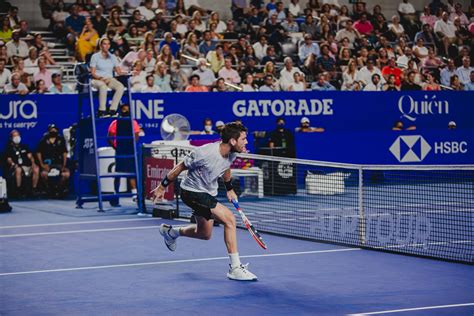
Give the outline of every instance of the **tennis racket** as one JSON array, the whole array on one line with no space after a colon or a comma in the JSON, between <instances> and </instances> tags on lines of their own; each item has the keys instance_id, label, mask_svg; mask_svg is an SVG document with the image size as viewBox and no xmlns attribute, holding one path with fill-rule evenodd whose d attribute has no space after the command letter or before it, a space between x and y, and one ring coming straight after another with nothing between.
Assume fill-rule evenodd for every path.
<instances>
[{"instance_id":1,"label":"tennis racket","mask_svg":"<svg viewBox=\"0 0 474 316\"><path fill-rule=\"evenodd\" d=\"M238 212L241 217L244 224L251 235L254 239L263 249L267 249L267 247L261 236L248 219L241 209L239 205L237 200L232 200L232 203Z\"/></svg>"}]
</instances>

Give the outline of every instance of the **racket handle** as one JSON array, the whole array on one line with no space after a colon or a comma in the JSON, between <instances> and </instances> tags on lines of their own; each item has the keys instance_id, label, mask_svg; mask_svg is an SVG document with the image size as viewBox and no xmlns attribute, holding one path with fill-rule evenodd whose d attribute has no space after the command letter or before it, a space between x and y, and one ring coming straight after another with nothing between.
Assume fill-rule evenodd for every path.
<instances>
[{"instance_id":1,"label":"racket handle","mask_svg":"<svg viewBox=\"0 0 474 316\"><path fill-rule=\"evenodd\" d=\"M235 208L238 209L240 208L237 200L232 199L231 201Z\"/></svg>"}]
</instances>

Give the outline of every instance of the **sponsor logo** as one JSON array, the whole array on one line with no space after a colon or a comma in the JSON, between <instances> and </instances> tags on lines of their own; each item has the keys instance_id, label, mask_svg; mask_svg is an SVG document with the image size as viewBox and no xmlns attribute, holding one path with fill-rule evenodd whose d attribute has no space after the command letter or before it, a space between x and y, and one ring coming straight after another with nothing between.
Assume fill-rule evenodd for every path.
<instances>
[{"instance_id":1,"label":"sponsor logo","mask_svg":"<svg viewBox=\"0 0 474 316\"><path fill-rule=\"evenodd\" d=\"M421 135L406 135L404 136L399 136L394 142L389 149L390 151L395 157L399 162L421 162L431 150L432 148Z\"/></svg>"},{"instance_id":2,"label":"sponsor logo","mask_svg":"<svg viewBox=\"0 0 474 316\"><path fill-rule=\"evenodd\" d=\"M18 119L18 118L26 120L37 119L38 115L37 107L36 103L30 100L25 100L23 101L20 100L16 101L10 101L6 109L4 107L0 107L0 119L6 120L11 119Z\"/></svg>"},{"instance_id":3,"label":"sponsor logo","mask_svg":"<svg viewBox=\"0 0 474 316\"><path fill-rule=\"evenodd\" d=\"M233 103L232 109L235 116L240 117L263 116L306 116L329 115L333 115L333 111L332 107L333 101L332 99L312 99L308 100L304 99L294 100L280 100L238 100Z\"/></svg>"},{"instance_id":4,"label":"sponsor logo","mask_svg":"<svg viewBox=\"0 0 474 316\"><path fill-rule=\"evenodd\" d=\"M134 112L135 118L139 120L144 118L151 120L164 118L164 108L162 105L164 104L164 100L156 99L150 99L146 102L141 100L133 100Z\"/></svg>"},{"instance_id":5,"label":"sponsor logo","mask_svg":"<svg viewBox=\"0 0 474 316\"><path fill-rule=\"evenodd\" d=\"M404 95L399 98L398 103L398 108L401 116L411 121L416 121L417 116L422 115L442 115L449 114L449 102L445 100L437 100L437 96L433 95L430 99L426 94L422 100L417 100L408 95Z\"/></svg>"}]
</instances>

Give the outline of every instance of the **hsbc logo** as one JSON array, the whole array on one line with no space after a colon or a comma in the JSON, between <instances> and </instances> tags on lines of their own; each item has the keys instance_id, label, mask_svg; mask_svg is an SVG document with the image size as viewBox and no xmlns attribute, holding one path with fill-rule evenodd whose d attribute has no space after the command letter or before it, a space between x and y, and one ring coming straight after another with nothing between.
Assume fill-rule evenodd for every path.
<instances>
[{"instance_id":1,"label":"hsbc logo","mask_svg":"<svg viewBox=\"0 0 474 316\"><path fill-rule=\"evenodd\" d=\"M389 149L390 151L395 157L399 162L421 162L431 150L432 148L421 135L406 135L404 136L399 136L394 142Z\"/></svg>"}]
</instances>

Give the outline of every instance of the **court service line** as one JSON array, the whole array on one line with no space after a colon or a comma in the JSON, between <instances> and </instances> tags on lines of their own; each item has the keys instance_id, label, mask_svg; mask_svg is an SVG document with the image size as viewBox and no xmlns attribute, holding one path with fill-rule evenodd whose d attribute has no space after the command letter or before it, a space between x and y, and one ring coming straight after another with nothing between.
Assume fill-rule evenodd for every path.
<instances>
[{"instance_id":1,"label":"court service line","mask_svg":"<svg viewBox=\"0 0 474 316\"><path fill-rule=\"evenodd\" d=\"M160 265L180 263L199 262L223 260L229 260L228 256L223 257L214 257L206 258L188 259L164 261L146 262L141 263L121 264L97 266L90 266L73 268L69 268L45 270L39 270L15 272L0 273L0 277L7 276L33 274L48 273L58 272L79 271L87 270L108 269L116 268L135 267L143 266ZM340 249L334 249L310 251L298 252L293 252L269 254L251 255L245 255L239 257L243 258L254 258L267 257L288 256L301 255L325 253L345 252L363 250L360 248L344 248Z\"/></svg>"},{"instance_id":2,"label":"court service line","mask_svg":"<svg viewBox=\"0 0 474 316\"><path fill-rule=\"evenodd\" d=\"M462 304L443 305L435 306L431 306L412 308L394 310L390 310L373 312L359 313L353 314L349 314L346 316L355 316L374 315L390 313L395 313L413 311L423 310L438 309L446 308L459 307L470 306L474 306L474 303L464 303Z\"/></svg>"},{"instance_id":3,"label":"court service line","mask_svg":"<svg viewBox=\"0 0 474 316\"><path fill-rule=\"evenodd\" d=\"M22 225L12 226L0 226L0 229L4 229L23 228L33 227L52 226L70 225L83 224L106 223L123 222L140 221L157 219L155 218L132 218L134 219L130 219L108 220L90 221L68 222L55 223L37 224Z\"/></svg>"},{"instance_id":4,"label":"court service line","mask_svg":"<svg viewBox=\"0 0 474 316\"><path fill-rule=\"evenodd\" d=\"M129 227L119 228L97 229L82 230L64 231L50 232L34 233L14 234L0 235L0 238L27 237L30 236L40 236L51 235L70 234L81 233L98 232L121 231L128 230L151 229L155 229L161 226L157 225L152 225L154 226L145 226Z\"/></svg>"}]
</instances>

